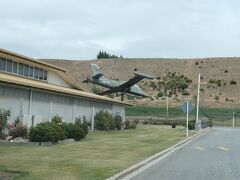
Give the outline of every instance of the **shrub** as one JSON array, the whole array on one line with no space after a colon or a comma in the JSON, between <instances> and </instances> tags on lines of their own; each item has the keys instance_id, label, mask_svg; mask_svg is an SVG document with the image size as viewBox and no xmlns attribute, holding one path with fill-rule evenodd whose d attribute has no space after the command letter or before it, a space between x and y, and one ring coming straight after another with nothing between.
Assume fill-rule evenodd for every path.
<instances>
[{"instance_id":1,"label":"shrub","mask_svg":"<svg viewBox=\"0 0 240 180\"><path fill-rule=\"evenodd\" d=\"M234 80L231 80L230 83L230 85L236 85L238 83Z\"/></svg>"},{"instance_id":2,"label":"shrub","mask_svg":"<svg viewBox=\"0 0 240 180\"><path fill-rule=\"evenodd\" d=\"M120 115L116 115L115 118L115 122L116 128L117 130L121 130L122 128L122 117Z\"/></svg>"},{"instance_id":3,"label":"shrub","mask_svg":"<svg viewBox=\"0 0 240 180\"><path fill-rule=\"evenodd\" d=\"M228 70L223 71L226 73L228 73Z\"/></svg>"},{"instance_id":4,"label":"shrub","mask_svg":"<svg viewBox=\"0 0 240 180\"><path fill-rule=\"evenodd\" d=\"M73 135L72 139L73 138L77 141L78 141L86 136L85 135L85 134L83 130L80 126L75 124L73 127L72 132L72 137Z\"/></svg>"},{"instance_id":5,"label":"shrub","mask_svg":"<svg viewBox=\"0 0 240 180\"><path fill-rule=\"evenodd\" d=\"M157 95L157 97L163 97L164 93L163 95L163 92L159 91Z\"/></svg>"},{"instance_id":6,"label":"shrub","mask_svg":"<svg viewBox=\"0 0 240 180\"><path fill-rule=\"evenodd\" d=\"M209 79L209 82L207 83L215 83L215 80L213 79Z\"/></svg>"},{"instance_id":7,"label":"shrub","mask_svg":"<svg viewBox=\"0 0 240 180\"><path fill-rule=\"evenodd\" d=\"M10 110L0 109L0 138L5 138L5 136L3 132L3 130L7 128L7 122L10 117L11 113Z\"/></svg>"},{"instance_id":8,"label":"shrub","mask_svg":"<svg viewBox=\"0 0 240 180\"><path fill-rule=\"evenodd\" d=\"M60 124L63 122L62 119L62 117L57 114L53 117L52 117L51 121L55 123Z\"/></svg>"},{"instance_id":9,"label":"shrub","mask_svg":"<svg viewBox=\"0 0 240 180\"><path fill-rule=\"evenodd\" d=\"M189 121L188 125L188 129L191 130L195 129L195 122L197 121L193 120L190 120L192 121Z\"/></svg>"},{"instance_id":10,"label":"shrub","mask_svg":"<svg viewBox=\"0 0 240 180\"><path fill-rule=\"evenodd\" d=\"M199 63L197 62L195 62L195 65L199 65Z\"/></svg>"},{"instance_id":11,"label":"shrub","mask_svg":"<svg viewBox=\"0 0 240 180\"><path fill-rule=\"evenodd\" d=\"M214 100L218 101L219 100L219 96L216 96L215 95Z\"/></svg>"},{"instance_id":12,"label":"shrub","mask_svg":"<svg viewBox=\"0 0 240 180\"><path fill-rule=\"evenodd\" d=\"M95 118L95 125L96 129L101 130L109 130L111 126L111 128L112 128L114 120L113 121L113 117L112 114L107 111L98 111L100 112L96 113Z\"/></svg>"},{"instance_id":13,"label":"shrub","mask_svg":"<svg viewBox=\"0 0 240 180\"><path fill-rule=\"evenodd\" d=\"M83 119L83 123L81 125L82 128L86 136L87 133L88 135L88 129L89 125L86 119Z\"/></svg>"},{"instance_id":14,"label":"shrub","mask_svg":"<svg viewBox=\"0 0 240 180\"><path fill-rule=\"evenodd\" d=\"M28 130L27 126L23 125L20 121L20 123L17 123L15 127L11 128L9 131L9 135L12 136L13 136L13 138L21 137L26 138L27 136Z\"/></svg>"},{"instance_id":15,"label":"shrub","mask_svg":"<svg viewBox=\"0 0 240 180\"><path fill-rule=\"evenodd\" d=\"M31 141L36 142L47 142L49 141L55 143L59 141L60 139L60 135L58 130L57 129L56 123L47 122L43 122L36 125L36 126L31 128L29 133L29 137Z\"/></svg>"},{"instance_id":16,"label":"shrub","mask_svg":"<svg viewBox=\"0 0 240 180\"><path fill-rule=\"evenodd\" d=\"M124 123L125 125L125 129L136 129L137 125L134 121L131 122L130 120L126 120Z\"/></svg>"}]
</instances>

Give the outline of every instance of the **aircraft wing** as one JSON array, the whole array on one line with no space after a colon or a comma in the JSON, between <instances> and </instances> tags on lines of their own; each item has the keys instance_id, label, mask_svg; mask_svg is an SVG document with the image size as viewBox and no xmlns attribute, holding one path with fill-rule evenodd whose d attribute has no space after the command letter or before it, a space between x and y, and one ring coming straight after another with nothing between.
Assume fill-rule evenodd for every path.
<instances>
[{"instance_id":1,"label":"aircraft wing","mask_svg":"<svg viewBox=\"0 0 240 180\"><path fill-rule=\"evenodd\" d=\"M127 91L130 87L134 85L140 81L145 78L149 79L153 79L154 78L150 76L142 73L135 72L134 75L135 73L135 77L134 77L130 79L126 82L117 87L111 89L103 92L99 94L101 95L105 95L110 93L119 92L123 92Z\"/></svg>"}]
</instances>

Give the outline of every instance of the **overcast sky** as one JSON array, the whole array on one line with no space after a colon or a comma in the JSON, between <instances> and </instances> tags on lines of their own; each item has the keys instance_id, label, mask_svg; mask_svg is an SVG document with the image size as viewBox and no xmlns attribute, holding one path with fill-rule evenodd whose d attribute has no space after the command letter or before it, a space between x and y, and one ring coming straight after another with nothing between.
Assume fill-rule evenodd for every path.
<instances>
[{"instance_id":1,"label":"overcast sky","mask_svg":"<svg viewBox=\"0 0 240 180\"><path fill-rule=\"evenodd\" d=\"M0 47L6 49L18 52L36 58L55 58L78 59L94 59L99 50L104 50L110 53L119 55L121 54L125 57L175 57L179 58L186 57L202 57L225 56L240 56L240 1L234 0L7 0L9 1L0 0Z\"/></svg>"}]
</instances>

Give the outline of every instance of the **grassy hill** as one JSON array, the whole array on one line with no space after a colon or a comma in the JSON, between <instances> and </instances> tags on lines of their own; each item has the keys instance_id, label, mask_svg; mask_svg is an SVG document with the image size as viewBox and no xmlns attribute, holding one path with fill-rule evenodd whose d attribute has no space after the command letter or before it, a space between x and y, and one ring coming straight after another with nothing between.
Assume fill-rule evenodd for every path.
<instances>
[{"instance_id":1,"label":"grassy hill","mask_svg":"<svg viewBox=\"0 0 240 180\"><path fill-rule=\"evenodd\" d=\"M232 101L238 103L240 96L239 90L240 82L240 58L231 58L212 58L190 59L168 59L164 58L158 59L107 59L83 61L63 60L43 60L53 64L68 69L70 74L80 82L82 82L88 76L91 74L90 67L90 63L95 63L101 67L106 77L113 79L123 80L127 80L132 77L135 70L154 76L156 79L151 82L144 80L137 84L151 96L143 99L135 98L126 98L128 101L138 105L159 106L165 106L167 100L163 97L158 97L159 91L159 81L163 81L164 77L169 73L174 73L178 76L184 75L192 81L186 90L188 94L178 93L174 94L169 100L169 106L178 106L187 100L195 101L197 92L197 85L198 73L201 73L201 99L200 103L202 106L221 107L228 107L232 106ZM81 84L87 91L91 91L92 85L90 84ZM156 83L156 87L152 86Z\"/></svg>"}]
</instances>

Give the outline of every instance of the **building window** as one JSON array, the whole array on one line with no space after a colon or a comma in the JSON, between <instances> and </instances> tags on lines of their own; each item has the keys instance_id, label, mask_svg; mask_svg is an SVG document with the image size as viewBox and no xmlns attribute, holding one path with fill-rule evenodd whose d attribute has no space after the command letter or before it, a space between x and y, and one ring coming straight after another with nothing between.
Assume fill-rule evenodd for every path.
<instances>
[{"instance_id":1,"label":"building window","mask_svg":"<svg viewBox=\"0 0 240 180\"><path fill-rule=\"evenodd\" d=\"M12 60L7 59L7 72L12 72Z\"/></svg>"},{"instance_id":2,"label":"building window","mask_svg":"<svg viewBox=\"0 0 240 180\"><path fill-rule=\"evenodd\" d=\"M29 77L33 77L33 72L34 68L31 66L30 65L29 73Z\"/></svg>"},{"instance_id":3,"label":"building window","mask_svg":"<svg viewBox=\"0 0 240 180\"><path fill-rule=\"evenodd\" d=\"M24 68L24 76L27 76L28 78L29 69L29 65L26 65L25 63Z\"/></svg>"},{"instance_id":4,"label":"building window","mask_svg":"<svg viewBox=\"0 0 240 180\"><path fill-rule=\"evenodd\" d=\"M47 72L48 71L44 70L44 80L47 80Z\"/></svg>"},{"instance_id":5,"label":"building window","mask_svg":"<svg viewBox=\"0 0 240 180\"><path fill-rule=\"evenodd\" d=\"M39 69L39 79L42 80L43 80L43 69Z\"/></svg>"},{"instance_id":6,"label":"building window","mask_svg":"<svg viewBox=\"0 0 240 180\"><path fill-rule=\"evenodd\" d=\"M23 69L24 65L21 63L19 63L18 73L19 75L23 75Z\"/></svg>"},{"instance_id":7,"label":"building window","mask_svg":"<svg viewBox=\"0 0 240 180\"><path fill-rule=\"evenodd\" d=\"M47 70L43 70L43 69L27 65L27 64L22 63L18 62L8 59L0 57L0 70L16 74L41 80L45 80L46 82L48 74Z\"/></svg>"},{"instance_id":8,"label":"building window","mask_svg":"<svg viewBox=\"0 0 240 180\"><path fill-rule=\"evenodd\" d=\"M17 62L13 61L13 73L17 74L18 64Z\"/></svg>"},{"instance_id":9,"label":"building window","mask_svg":"<svg viewBox=\"0 0 240 180\"><path fill-rule=\"evenodd\" d=\"M34 78L37 79L38 79L39 69L35 67L34 70Z\"/></svg>"},{"instance_id":10,"label":"building window","mask_svg":"<svg viewBox=\"0 0 240 180\"><path fill-rule=\"evenodd\" d=\"M1 58L0 61L0 70L5 71L6 69L6 59L5 58Z\"/></svg>"}]
</instances>

